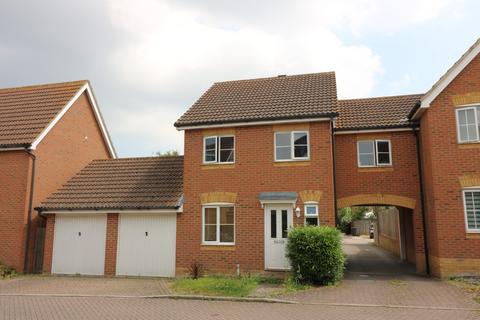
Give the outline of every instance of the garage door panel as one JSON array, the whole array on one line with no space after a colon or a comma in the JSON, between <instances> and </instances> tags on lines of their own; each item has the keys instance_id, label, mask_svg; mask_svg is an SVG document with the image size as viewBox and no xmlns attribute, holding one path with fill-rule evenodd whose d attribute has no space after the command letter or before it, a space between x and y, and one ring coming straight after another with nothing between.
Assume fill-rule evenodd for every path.
<instances>
[{"instance_id":1,"label":"garage door panel","mask_svg":"<svg viewBox=\"0 0 480 320\"><path fill-rule=\"evenodd\" d=\"M176 218L176 213L169 214L121 214L119 224L117 260L117 275L144 276L164 276L169 277L175 275Z\"/></svg>"},{"instance_id":2,"label":"garage door panel","mask_svg":"<svg viewBox=\"0 0 480 320\"><path fill-rule=\"evenodd\" d=\"M99 215L79 215L75 216L57 215L55 221L54 242L52 268L52 273L63 274L104 275L104 269L106 230L106 215L101 214Z\"/></svg>"}]
</instances>

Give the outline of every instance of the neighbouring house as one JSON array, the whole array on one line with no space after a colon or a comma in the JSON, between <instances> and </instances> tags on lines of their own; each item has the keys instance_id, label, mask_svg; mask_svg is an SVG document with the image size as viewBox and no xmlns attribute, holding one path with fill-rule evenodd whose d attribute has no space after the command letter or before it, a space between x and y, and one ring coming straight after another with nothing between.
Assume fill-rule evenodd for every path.
<instances>
[{"instance_id":1,"label":"neighbouring house","mask_svg":"<svg viewBox=\"0 0 480 320\"><path fill-rule=\"evenodd\" d=\"M261 271L289 270L289 263L285 255L288 229L294 225L335 225L336 209L360 205L396 207L401 218L394 236L408 249L402 257L415 264L418 272L442 276L480 273L480 88L480 39L454 65L426 94L343 100L337 98L335 73L331 72L222 82L213 84L174 125L184 132L184 158L156 158L94 161L37 208L47 220L44 272L133 275L165 275L183 274L194 264L200 264L210 272ZM149 172L134 168L143 166L143 161L154 161ZM134 193L136 205L124 207L122 203ZM80 253L75 259L67 253L74 248ZM123 166L130 161L132 168L123 173ZM168 160L172 169L167 173L164 166ZM85 230L96 230L94 235L87 235ZM152 237L157 231L165 236ZM156 206L145 206L151 200Z\"/></svg>"},{"instance_id":2,"label":"neighbouring house","mask_svg":"<svg viewBox=\"0 0 480 320\"><path fill-rule=\"evenodd\" d=\"M0 89L0 249L0 262L13 267L19 272L31 272L42 267L42 258L44 220L39 218L33 208L58 188L83 167L94 159L111 158L115 157L115 153L88 81L70 82L4 89Z\"/></svg>"}]
</instances>

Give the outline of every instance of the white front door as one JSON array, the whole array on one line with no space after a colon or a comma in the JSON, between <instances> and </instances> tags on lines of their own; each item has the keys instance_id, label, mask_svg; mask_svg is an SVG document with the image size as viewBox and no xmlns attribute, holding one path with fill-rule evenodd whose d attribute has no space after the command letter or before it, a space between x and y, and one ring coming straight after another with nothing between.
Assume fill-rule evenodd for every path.
<instances>
[{"instance_id":1,"label":"white front door","mask_svg":"<svg viewBox=\"0 0 480 320\"><path fill-rule=\"evenodd\" d=\"M105 214L87 215L61 215L57 214L55 218L52 270L52 274L71 274L94 275L104 275L105 248L107 219Z\"/></svg>"},{"instance_id":2,"label":"white front door","mask_svg":"<svg viewBox=\"0 0 480 320\"><path fill-rule=\"evenodd\" d=\"M169 213L155 214L152 213L148 214L120 214L119 220L117 258L117 266L116 275L139 276L152 276L171 277L175 276L175 259L176 237L176 213Z\"/></svg>"},{"instance_id":3,"label":"white front door","mask_svg":"<svg viewBox=\"0 0 480 320\"><path fill-rule=\"evenodd\" d=\"M290 269L289 261L286 256L286 250L288 230L293 224L293 213L291 205L265 205L265 268L268 270L283 270Z\"/></svg>"}]
</instances>

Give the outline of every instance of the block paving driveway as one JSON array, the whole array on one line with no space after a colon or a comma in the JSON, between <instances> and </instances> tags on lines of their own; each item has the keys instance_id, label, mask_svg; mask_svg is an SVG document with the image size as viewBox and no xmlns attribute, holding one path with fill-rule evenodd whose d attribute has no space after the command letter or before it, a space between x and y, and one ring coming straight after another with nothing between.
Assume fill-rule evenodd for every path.
<instances>
[{"instance_id":1,"label":"block paving driveway","mask_svg":"<svg viewBox=\"0 0 480 320\"><path fill-rule=\"evenodd\" d=\"M349 260L348 268L345 280L336 287L317 288L292 295L283 296L278 298L294 303L270 303L157 298L152 297L170 294L169 281L164 279L141 279L25 276L9 280L0 280L0 319L199 319L276 319L416 319L480 319L480 305L474 302L471 296L459 288L444 282L415 275L412 266L404 263L382 250L376 247L367 239L345 237L344 244Z\"/></svg>"}]
</instances>

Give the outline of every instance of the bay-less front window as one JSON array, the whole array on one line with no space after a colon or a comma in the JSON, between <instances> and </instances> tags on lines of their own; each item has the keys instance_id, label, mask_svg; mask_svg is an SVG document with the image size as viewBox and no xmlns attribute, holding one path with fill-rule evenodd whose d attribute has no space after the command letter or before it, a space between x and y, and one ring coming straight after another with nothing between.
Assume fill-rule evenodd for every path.
<instances>
[{"instance_id":1,"label":"bay-less front window","mask_svg":"<svg viewBox=\"0 0 480 320\"><path fill-rule=\"evenodd\" d=\"M235 136L210 136L204 138L204 163L234 163L235 151Z\"/></svg>"},{"instance_id":2,"label":"bay-less front window","mask_svg":"<svg viewBox=\"0 0 480 320\"><path fill-rule=\"evenodd\" d=\"M366 140L357 142L358 162L359 167L369 167L390 165L392 164L391 149L391 144L389 140Z\"/></svg>"},{"instance_id":3,"label":"bay-less front window","mask_svg":"<svg viewBox=\"0 0 480 320\"><path fill-rule=\"evenodd\" d=\"M276 132L274 140L275 140L275 161L301 160L309 160L309 136L308 131L292 131L290 132Z\"/></svg>"},{"instance_id":4,"label":"bay-less front window","mask_svg":"<svg viewBox=\"0 0 480 320\"><path fill-rule=\"evenodd\" d=\"M480 232L480 190L465 190L464 193L464 201L465 213L466 225L467 231L474 232Z\"/></svg>"},{"instance_id":5,"label":"bay-less front window","mask_svg":"<svg viewBox=\"0 0 480 320\"><path fill-rule=\"evenodd\" d=\"M471 107L467 107L456 110L457 119L457 123L458 141L462 143L471 142L480 142L480 133L479 135L480 127L480 106L473 106Z\"/></svg>"},{"instance_id":6,"label":"bay-less front window","mask_svg":"<svg viewBox=\"0 0 480 320\"><path fill-rule=\"evenodd\" d=\"M305 225L319 226L319 222L318 205L316 204L305 204L304 209L305 221Z\"/></svg>"},{"instance_id":7,"label":"bay-less front window","mask_svg":"<svg viewBox=\"0 0 480 320\"><path fill-rule=\"evenodd\" d=\"M232 206L203 206L203 243L208 244L233 244L235 236L234 207Z\"/></svg>"}]
</instances>

